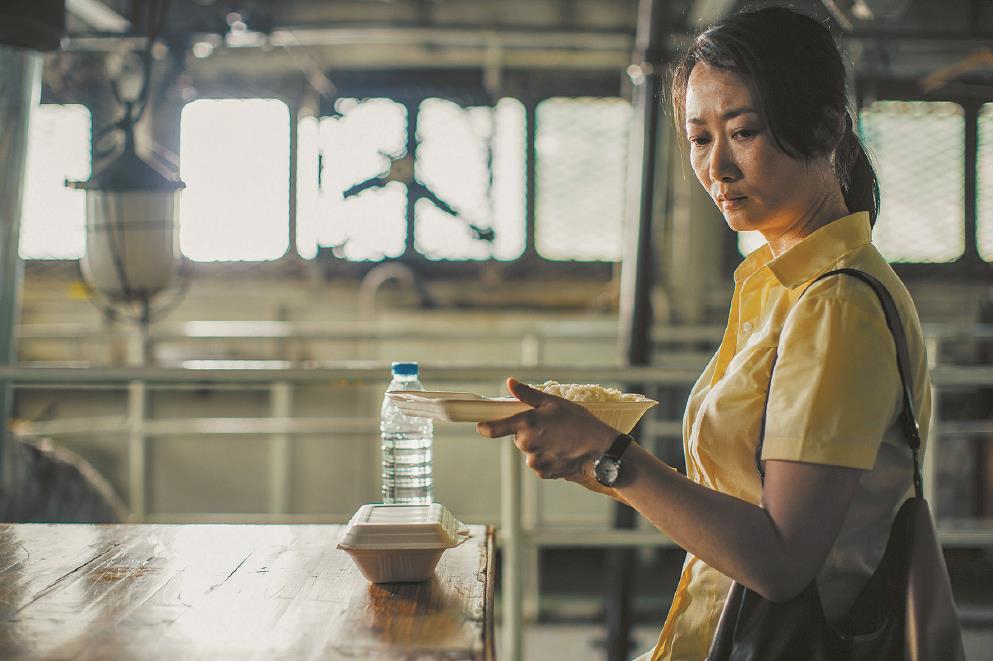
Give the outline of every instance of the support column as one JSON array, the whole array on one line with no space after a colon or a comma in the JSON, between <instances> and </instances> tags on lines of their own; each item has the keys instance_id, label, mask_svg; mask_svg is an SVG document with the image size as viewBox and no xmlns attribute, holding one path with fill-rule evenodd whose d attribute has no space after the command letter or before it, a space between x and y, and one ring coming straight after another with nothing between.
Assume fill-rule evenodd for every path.
<instances>
[{"instance_id":1,"label":"support column","mask_svg":"<svg viewBox=\"0 0 993 661\"><path fill-rule=\"evenodd\" d=\"M147 450L146 423L148 416L148 391L145 381L136 380L128 383L127 417L128 443L130 521L134 523L143 522L147 515ZM132 330L128 337L128 347L127 364L131 367L143 367L149 364L148 326L141 325Z\"/></svg>"},{"instance_id":2,"label":"support column","mask_svg":"<svg viewBox=\"0 0 993 661\"><path fill-rule=\"evenodd\" d=\"M130 519L132 523L144 522L147 512L146 497L147 492L146 483L147 471L145 425L147 413L147 387L143 381L131 381L128 386L128 415L127 422L129 438L128 452L129 470L129 497Z\"/></svg>"},{"instance_id":3,"label":"support column","mask_svg":"<svg viewBox=\"0 0 993 661\"><path fill-rule=\"evenodd\" d=\"M664 144L660 147L659 106L660 72L667 55L664 42L669 22L669 5L661 0L641 0L639 11L635 51L628 71L633 87L634 122L631 134L624 252L622 261L619 326L620 353L625 364L635 366L650 364L652 356L651 329L653 322L651 303L653 249L652 226L658 205L656 195L660 172L665 175L666 151ZM626 661L631 655L629 635L631 628L637 555L633 548L607 551L605 610L607 628L606 657L609 661ZM630 529L636 527L636 512L628 506L618 503L614 507L613 528ZM628 384L628 389L643 393L643 385Z\"/></svg>"},{"instance_id":4,"label":"support column","mask_svg":"<svg viewBox=\"0 0 993 661\"><path fill-rule=\"evenodd\" d=\"M515 444L509 439L502 439L501 444L501 523L500 533L502 538L502 638L499 658L508 661L520 661L523 657L523 608L522 599L524 548L521 523L522 503L521 493L522 471L521 467L522 457Z\"/></svg>"},{"instance_id":5,"label":"support column","mask_svg":"<svg viewBox=\"0 0 993 661\"><path fill-rule=\"evenodd\" d=\"M289 514L290 504L291 464L292 455L291 440L288 433L274 433L270 438L270 513L277 515ZM270 387L270 417L283 421L289 420L292 415L292 384L283 381L273 383Z\"/></svg>"},{"instance_id":6,"label":"support column","mask_svg":"<svg viewBox=\"0 0 993 661\"><path fill-rule=\"evenodd\" d=\"M15 333L20 304L22 265L18 252L30 113L39 102L42 56L37 52L0 45L0 87L4 92L0 97L0 203L0 367L16 363ZM0 432L0 488L3 480L3 464L6 442L10 437L9 422L13 409L13 383L0 381L0 413L3 417Z\"/></svg>"},{"instance_id":7,"label":"support column","mask_svg":"<svg viewBox=\"0 0 993 661\"><path fill-rule=\"evenodd\" d=\"M540 614L540 549L532 544L527 544L524 551L522 568L523 576L522 611L524 619L529 622L536 621ZM542 482L533 476L529 476L522 483L522 526L526 535L542 526ZM526 334L522 340L521 365L527 367L538 367L542 360L542 339L538 332Z\"/></svg>"},{"instance_id":8,"label":"support column","mask_svg":"<svg viewBox=\"0 0 993 661\"><path fill-rule=\"evenodd\" d=\"M674 175L671 184L672 207L666 225L665 258L662 271L673 324L706 324L709 294L720 280L724 250L729 232L725 221L705 190L700 185L691 171L682 150L673 149L670 160ZM666 127L671 140L676 140L674 133Z\"/></svg>"}]
</instances>

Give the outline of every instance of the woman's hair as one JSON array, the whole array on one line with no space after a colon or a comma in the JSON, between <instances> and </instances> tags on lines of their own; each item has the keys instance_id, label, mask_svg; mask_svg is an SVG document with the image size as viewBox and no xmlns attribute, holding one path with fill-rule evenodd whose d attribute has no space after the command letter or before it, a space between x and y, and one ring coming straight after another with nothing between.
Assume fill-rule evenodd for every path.
<instances>
[{"instance_id":1,"label":"woman's hair","mask_svg":"<svg viewBox=\"0 0 993 661\"><path fill-rule=\"evenodd\" d=\"M810 17L783 7L773 7L731 16L700 34L689 49L677 62L672 72L671 94L677 132L684 130L686 90L691 71L697 63L735 72L751 86L770 132L779 147L792 157L805 160L824 155L834 155L834 167L849 211L868 211L873 226L878 215L879 205L878 179L862 143L854 130L846 92L846 71L834 39L826 28Z\"/></svg>"}]
</instances>

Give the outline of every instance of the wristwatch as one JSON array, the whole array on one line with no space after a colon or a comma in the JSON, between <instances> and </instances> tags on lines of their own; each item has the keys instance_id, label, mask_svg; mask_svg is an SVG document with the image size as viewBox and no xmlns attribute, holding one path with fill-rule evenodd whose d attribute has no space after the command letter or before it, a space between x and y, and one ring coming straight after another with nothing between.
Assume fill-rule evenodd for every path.
<instances>
[{"instance_id":1,"label":"wristwatch","mask_svg":"<svg viewBox=\"0 0 993 661\"><path fill-rule=\"evenodd\" d=\"M622 465L621 456L634 439L629 434L619 434L607 450L594 464L594 475L598 482L607 487L613 487L619 479Z\"/></svg>"}]
</instances>

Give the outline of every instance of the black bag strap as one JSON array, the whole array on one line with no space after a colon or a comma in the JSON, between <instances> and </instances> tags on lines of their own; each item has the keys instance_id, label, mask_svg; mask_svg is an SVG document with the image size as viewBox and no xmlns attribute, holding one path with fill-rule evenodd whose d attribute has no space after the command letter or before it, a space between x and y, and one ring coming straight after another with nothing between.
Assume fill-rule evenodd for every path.
<instances>
[{"instance_id":1,"label":"black bag strap","mask_svg":"<svg viewBox=\"0 0 993 661\"><path fill-rule=\"evenodd\" d=\"M886 288L877 278L860 270L849 268L841 268L819 275L811 284L828 277L841 274L850 275L868 284L873 290L882 306L887 325L895 342L898 372L901 380L903 395L903 404L901 416L907 442L913 453L914 474L913 479L915 494L918 498L923 498L923 483L919 455L921 443L920 430L914 405L909 352L903 325L895 302ZM759 443L756 449L755 460L760 477L764 484L764 471L761 461L761 455L764 442L768 404L768 392L760 427ZM769 391L771 392L772 377L778 357L778 346L770 371Z\"/></svg>"}]
</instances>

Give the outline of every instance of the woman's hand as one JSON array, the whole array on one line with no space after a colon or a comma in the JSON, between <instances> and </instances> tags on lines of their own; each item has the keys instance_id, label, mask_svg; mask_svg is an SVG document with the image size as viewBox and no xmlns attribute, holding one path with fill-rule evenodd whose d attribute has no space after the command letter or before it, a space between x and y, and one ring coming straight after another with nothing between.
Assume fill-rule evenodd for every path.
<instances>
[{"instance_id":1,"label":"woman's hand","mask_svg":"<svg viewBox=\"0 0 993 661\"><path fill-rule=\"evenodd\" d=\"M599 484L593 476L592 465L608 448L619 432L598 419L581 406L565 399L541 392L511 378L507 382L508 389L516 398L535 408L504 419L478 423L477 430L481 435L492 438L514 434L516 446L527 456L526 463L542 479L566 479L598 492L613 495L613 491Z\"/></svg>"}]
</instances>

